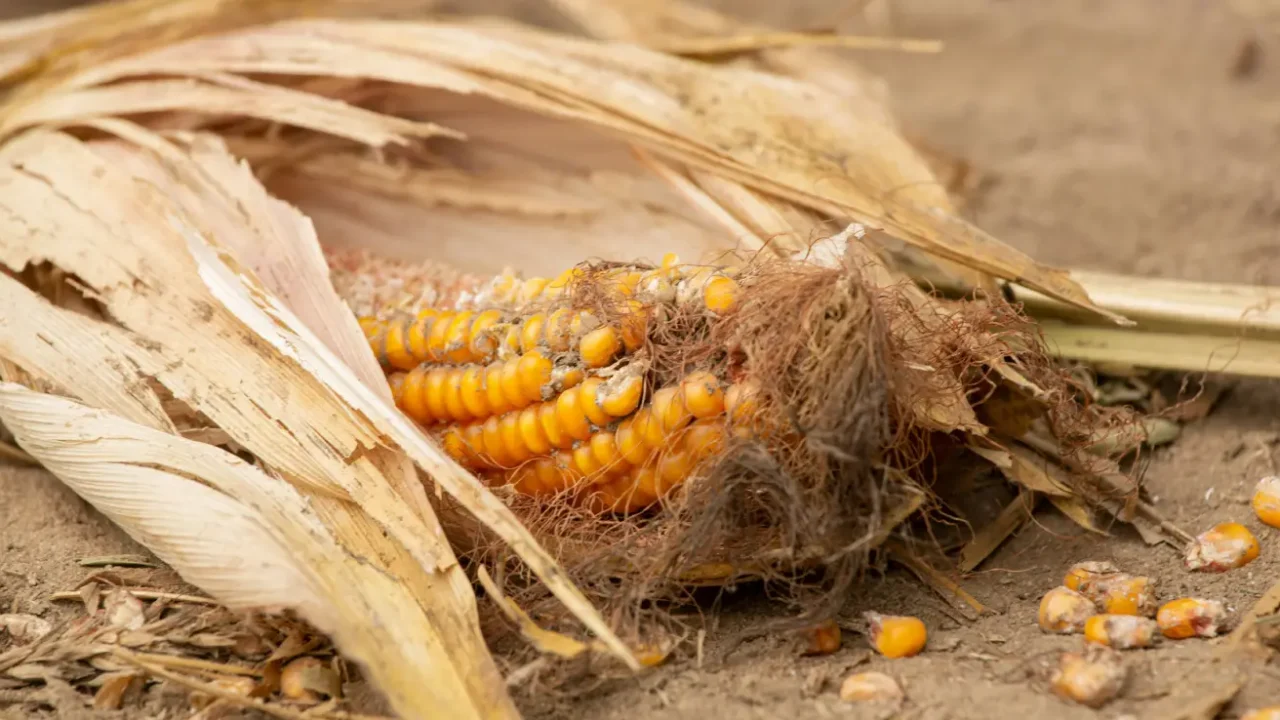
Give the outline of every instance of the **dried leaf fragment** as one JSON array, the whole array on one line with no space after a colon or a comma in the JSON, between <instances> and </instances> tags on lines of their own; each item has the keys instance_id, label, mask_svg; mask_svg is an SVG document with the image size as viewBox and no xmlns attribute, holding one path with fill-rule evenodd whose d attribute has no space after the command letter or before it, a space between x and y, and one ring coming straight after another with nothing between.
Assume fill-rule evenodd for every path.
<instances>
[{"instance_id":1,"label":"dried leaf fragment","mask_svg":"<svg viewBox=\"0 0 1280 720\"><path fill-rule=\"evenodd\" d=\"M26 614L1 614L0 619L0 630L6 631L16 645L26 645L37 641L48 635L53 630L50 622L34 615Z\"/></svg>"}]
</instances>

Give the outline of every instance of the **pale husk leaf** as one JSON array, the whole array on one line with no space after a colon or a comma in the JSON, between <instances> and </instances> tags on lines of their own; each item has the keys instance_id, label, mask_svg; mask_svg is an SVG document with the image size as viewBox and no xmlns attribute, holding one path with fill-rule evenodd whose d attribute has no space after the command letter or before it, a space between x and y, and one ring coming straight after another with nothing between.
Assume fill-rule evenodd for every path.
<instances>
[{"instance_id":1,"label":"pale husk leaf","mask_svg":"<svg viewBox=\"0 0 1280 720\"><path fill-rule=\"evenodd\" d=\"M45 258L78 275L118 321L135 334L128 360L218 424L232 438L313 495L314 510L352 553L380 566L389 557L397 591L382 590L390 598L416 598L419 617L400 620L446 637L422 638L420 646L435 654L434 663L410 662L392 643L379 658L363 657L393 702L411 715L423 709L434 692L456 704L459 688L467 688L475 704L458 711L480 713L494 673L475 628L470 587L453 559L433 515L419 515L426 503L406 503L393 489L407 487L407 478L388 478L400 469L399 455L384 448L394 435L417 450L415 459L491 524L500 535L513 538L533 569L552 575L548 584L604 635L612 635L586 602L553 571L554 565L501 504L413 429L343 365L310 331L245 273L226 268L201 231L216 239L218 228L192 216L90 148L63 135L38 133L8 144L3 151L7 166L0 170L10 190L2 202L0 260L14 269ZM468 666L455 690L443 671L428 687L391 670L395 667L433 667L445 662ZM392 425L390 434L369 424L370 416ZM362 409L354 410L342 397L358 397Z\"/></svg>"},{"instance_id":2,"label":"pale husk leaf","mask_svg":"<svg viewBox=\"0 0 1280 720\"><path fill-rule=\"evenodd\" d=\"M889 125L860 118L857 107L805 83L745 69L707 66L627 45L589 42L503 26L475 27L416 22L332 22L319 20L289 22L179 43L171 47L83 70L68 81L71 86L86 88L112 80L161 73L198 77L212 73L271 73L335 77L361 77L488 96L506 104L602 128L680 162L837 217L846 216L876 226L939 257L1024 284L1074 304L1092 307L1086 295L1065 273L1046 268L948 212L945 196L927 166ZM56 95L33 99L22 108L21 122L32 123L61 116Z\"/></svg>"}]
</instances>

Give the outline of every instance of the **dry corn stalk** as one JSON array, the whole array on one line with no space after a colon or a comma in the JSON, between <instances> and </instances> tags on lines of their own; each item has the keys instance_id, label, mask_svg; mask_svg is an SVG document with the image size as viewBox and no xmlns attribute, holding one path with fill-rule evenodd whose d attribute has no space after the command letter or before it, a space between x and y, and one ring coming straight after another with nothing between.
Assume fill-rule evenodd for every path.
<instances>
[{"instance_id":1,"label":"dry corn stalk","mask_svg":"<svg viewBox=\"0 0 1280 720\"><path fill-rule=\"evenodd\" d=\"M153 3L138 0L11 30L14 68L35 71L37 55L55 70L12 94L0 125L0 262L16 273L46 263L74 278L87 313L59 309L7 275L0 285L19 312L0 321L0 350L12 378L49 395L4 385L0 416L29 451L190 578L231 603L299 608L357 659L402 715L505 716L514 713L476 631L473 597L410 463L514 549L528 568L622 659L636 661L503 504L396 411L351 315L333 295L308 217L269 196L232 153L248 158L273 191L311 215L325 244L443 259L470 273L495 274L504 260L550 274L592 255L624 260L672 250L694 259L771 244L787 254L808 243L766 243L770 234L814 220L859 218L949 261L1029 285L1073 305L1093 307L1078 286L956 218L938 194L897 192L933 181L926 167L886 123L863 116L851 95L833 113L819 87L761 72L709 67L629 46L582 41L509 26L309 19L263 24L212 2L170 3L158 20ZM312 594L283 596L259 568L237 565L238 546L198 544L167 519L172 497L213 493L220 498L190 508L219 508L282 549L277 565L308 580ZM985 346L929 347L961 315L906 287L893 295L910 320L898 330L928 357L978 357L1005 384L1042 401L1045 392ZM966 397L971 377L909 363L902 377L929 399L905 410L914 425L941 433L988 434ZM212 469L233 457L173 433L213 423L263 465ZM921 504L919 490L900 498L847 552L866 552ZM846 234L834 254L852 253L871 288L895 289L898 278ZM821 561L825 550L765 544L754 572ZM141 466L153 467L152 493L121 495L112 479ZM147 31L105 48L94 27L134 22Z\"/></svg>"}]
</instances>

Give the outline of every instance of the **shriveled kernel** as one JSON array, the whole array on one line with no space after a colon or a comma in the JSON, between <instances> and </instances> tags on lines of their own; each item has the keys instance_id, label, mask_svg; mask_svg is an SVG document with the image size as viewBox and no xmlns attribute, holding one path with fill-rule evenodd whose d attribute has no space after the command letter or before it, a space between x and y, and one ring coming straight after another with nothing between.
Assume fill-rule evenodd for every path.
<instances>
[{"instance_id":1,"label":"shriveled kernel","mask_svg":"<svg viewBox=\"0 0 1280 720\"><path fill-rule=\"evenodd\" d=\"M840 697L842 701L862 703L866 702L891 703L899 703L903 701L905 696L899 684L891 677L881 672L864 672L851 675L845 679L840 688Z\"/></svg>"},{"instance_id":2,"label":"shriveled kernel","mask_svg":"<svg viewBox=\"0 0 1280 720\"><path fill-rule=\"evenodd\" d=\"M591 368L598 368L606 366L613 362L623 348L621 336L617 329L606 325L586 333L579 342L579 352L585 365Z\"/></svg>"},{"instance_id":3,"label":"shriveled kernel","mask_svg":"<svg viewBox=\"0 0 1280 720\"><path fill-rule=\"evenodd\" d=\"M868 623L870 644L882 655L889 658L898 658L914 656L923 649L927 641L927 631L923 622L916 617L883 615L873 612L863 614Z\"/></svg>"},{"instance_id":4,"label":"shriveled kernel","mask_svg":"<svg viewBox=\"0 0 1280 720\"><path fill-rule=\"evenodd\" d=\"M548 278L529 278L522 283L516 295L516 301L521 304L526 304L538 298L549 283Z\"/></svg>"},{"instance_id":5,"label":"shriveled kernel","mask_svg":"<svg viewBox=\"0 0 1280 720\"><path fill-rule=\"evenodd\" d=\"M1166 603L1160 607L1156 617L1157 623L1164 636L1173 639L1184 639L1194 637L1215 637L1227 613L1224 605L1220 601L1195 598L1180 598Z\"/></svg>"},{"instance_id":6,"label":"shriveled kernel","mask_svg":"<svg viewBox=\"0 0 1280 720\"><path fill-rule=\"evenodd\" d=\"M1189 544L1185 552L1184 563L1189 570L1211 572L1223 572L1244 566L1258 557L1260 548L1256 539L1246 527L1238 523L1229 522L1220 524L1201 534Z\"/></svg>"},{"instance_id":7,"label":"shriveled kernel","mask_svg":"<svg viewBox=\"0 0 1280 720\"><path fill-rule=\"evenodd\" d=\"M834 620L827 620L814 627L810 628L805 632L806 646L802 654L811 656L832 654L840 649L842 642L841 628Z\"/></svg>"},{"instance_id":8,"label":"shriveled kernel","mask_svg":"<svg viewBox=\"0 0 1280 720\"><path fill-rule=\"evenodd\" d=\"M555 311L548 316L545 324L544 337L550 350L554 352L565 352L571 347L572 333L571 325L573 317L573 312L567 309L562 308Z\"/></svg>"},{"instance_id":9,"label":"shriveled kernel","mask_svg":"<svg viewBox=\"0 0 1280 720\"><path fill-rule=\"evenodd\" d=\"M703 289L703 299L707 309L716 314L724 314L734 309L737 305L739 293L739 284L731 278L723 276L716 276L708 280Z\"/></svg>"},{"instance_id":10,"label":"shriveled kernel","mask_svg":"<svg viewBox=\"0 0 1280 720\"><path fill-rule=\"evenodd\" d=\"M1054 693L1066 699L1095 709L1104 706L1120 694L1128 675L1128 669L1117 652L1099 645L1090 645L1083 653L1069 652L1063 654L1051 680L1051 686Z\"/></svg>"},{"instance_id":11,"label":"shriveled kernel","mask_svg":"<svg viewBox=\"0 0 1280 720\"><path fill-rule=\"evenodd\" d=\"M1138 615L1146 617L1154 616L1157 608L1155 581L1147 577L1138 577L1121 574L1101 581L1097 585L1097 597L1095 601L1105 613L1117 615Z\"/></svg>"},{"instance_id":12,"label":"shriveled kernel","mask_svg":"<svg viewBox=\"0 0 1280 720\"><path fill-rule=\"evenodd\" d=\"M1150 647L1154 643L1158 629L1157 623L1151 619L1130 614L1101 614L1089 618L1085 624L1084 633L1087 641L1119 650Z\"/></svg>"},{"instance_id":13,"label":"shriveled kernel","mask_svg":"<svg viewBox=\"0 0 1280 720\"><path fill-rule=\"evenodd\" d=\"M615 377L606 382L597 396L599 404L602 410L612 417L625 417L634 412L639 405L643 395L644 382L642 376L638 374L630 374Z\"/></svg>"},{"instance_id":14,"label":"shriveled kernel","mask_svg":"<svg viewBox=\"0 0 1280 720\"><path fill-rule=\"evenodd\" d=\"M303 656L295 659L285 665L280 674L280 691L283 696L291 700L307 703L318 703L321 698L320 694L336 695L340 684L332 669L319 659L311 656Z\"/></svg>"},{"instance_id":15,"label":"shriveled kernel","mask_svg":"<svg viewBox=\"0 0 1280 720\"><path fill-rule=\"evenodd\" d=\"M1261 479L1258 483L1251 501L1252 507L1259 519L1264 523L1272 527L1280 528L1280 477L1274 476L1269 476Z\"/></svg>"},{"instance_id":16,"label":"shriveled kernel","mask_svg":"<svg viewBox=\"0 0 1280 720\"><path fill-rule=\"evenodd\" d=\"M1089 617L1097 614L1096 605L1082 594L1063 585L1051 590L1042 597L1038 612L1038 624L1044 632L1066 634L1082 632Z\"/></svg>"},{"instance_id":17,"label":"shriveled kernel","mask_svg":"<svg viewBox=\"0 0 1280 720\"><path fill-rule=\"evenodd\" d=\"M1100 579L1120 574L1119 568L1110 562L1100 561L1088 561L1074 564L1068 571L1062 584L1070 589L1083 592L1086 586L1095 584Z\"/></svg>"},{"instance_id":18,"label":"shriveled kernel","mask_svg":"<svg viewBox=\"0 0 1280 720\"><path fill-rule=\"evenodd\" d=\"M592 377L585 380L579 387L579 399L583 412L591 423L598 427L603 427L612 421L613 417L602 408L598 398L603 382L600 378Z\"/></svg>"}]
</instances>

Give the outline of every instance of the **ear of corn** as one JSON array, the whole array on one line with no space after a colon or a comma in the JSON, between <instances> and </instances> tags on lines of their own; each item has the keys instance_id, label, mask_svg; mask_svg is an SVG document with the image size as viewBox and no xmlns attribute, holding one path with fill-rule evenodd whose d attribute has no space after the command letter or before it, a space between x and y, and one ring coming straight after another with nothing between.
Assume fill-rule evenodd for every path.
<instances>
[{"instance_id":1,"label":"ear of corn","mask_svg":"<svg viewBox=\"0 0 1280 720\"><path fill-rule=\"evenodd\" d=\"M552 279L499 276L477 295L476 309L431 309L359 321L371 348L385 369L399 409L433 433L451 456L492 484L508 485L521 495L546 496L572 490L585 506L604 512L634 512L654 504L693 475L704 461L721 451L730 431L751 432L758 406L758 386L748 379L728 386L714 373L701 368L661 385L641 356L655 308L674 303L695 303L711 318L733 312L740 289L731 272L682 267L670 256L661 267L647 271L625 267L595 274L617 316L606 323L588 310L571 307L569 290L587 272L577 267Z\"/></svg>"}]
</instances>

